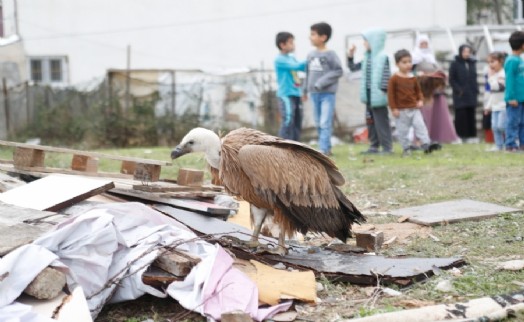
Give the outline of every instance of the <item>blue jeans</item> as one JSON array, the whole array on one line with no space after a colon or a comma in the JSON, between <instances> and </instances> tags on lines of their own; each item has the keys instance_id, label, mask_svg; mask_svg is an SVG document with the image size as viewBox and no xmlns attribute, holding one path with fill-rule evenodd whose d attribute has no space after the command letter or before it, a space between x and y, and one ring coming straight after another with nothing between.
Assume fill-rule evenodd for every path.
<instances>
[{"instance_id":1,"label":"blue jeans","mask_svg":"<svg viewBox=\"0 0 524 322\"><path fill-rule=\"evenodd\" d=\"M311 93L311 97L313 104L313 112L318 135L319 149L322 153L326 154L331 152L331 139L334 113L335 109L335 93Z\"/></svg>"},{"instance_id":2,"label":"blue jeans","mask_svg":"<svg viewBox=\"0 0 524 322\"><path fill-rule=\"evenodd\" d=\"M506 123L506 112L507 111L504 110L500 111L493 111L491 114L491 127L493 132L495 144L499 150L503 149L504 145L504 138Z\"/></svg>"},{"instance_id":3,"label":"blue jeans","mask_svg":"<svg viewBox=\"0 0 524 322\"><path fill-rule=\"evenodd\" d=\"M524 150L524 103L520 101L516 107L508 105L506 107L506 115L507 119L506 128L506 148L509 149L516 148L520 145ZM517 139L520 142L517 145Z\"/></svg>"},{"instance_id":4,"label":"blue jeans","mask_svg":"<svg viewBox=\"0 0 524 322\"><path fill-rule=\"evenodd\" d=\"M291 96L286 96L284 97L278 97L279 104L281 117L281 124L279 132L279 136L282 138L291 140L300 141L301 130L302 126L302 106L301 97Z\"/></svg>"}]
</instances>

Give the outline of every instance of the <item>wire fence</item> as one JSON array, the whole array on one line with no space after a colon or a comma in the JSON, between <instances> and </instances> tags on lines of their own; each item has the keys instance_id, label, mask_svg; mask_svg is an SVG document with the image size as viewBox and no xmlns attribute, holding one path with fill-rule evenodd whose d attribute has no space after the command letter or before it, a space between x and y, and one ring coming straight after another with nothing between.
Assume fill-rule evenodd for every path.
<instances>
[{"instance_id":1,"label":"wire fence","mask_svg":"<svg viewBox=\"0 0 524 322\"><path fill-rule=\"evenodd\" d=\"M216 130L225 130L245 126L259 129L276 134L279 115L274 89L275 85L272 71L251 71L225 75L219 75L195 71L161 70L142 70L136 71L110 70L104 80L90 90L80 90L73 88L56 88L27 82L10 86L3 80L0 98L0 138L21 140L38 136L44 143L83 144L87 146L128 146L173 144L192 127L201 126Z\"/></svg>"}]
</instances>

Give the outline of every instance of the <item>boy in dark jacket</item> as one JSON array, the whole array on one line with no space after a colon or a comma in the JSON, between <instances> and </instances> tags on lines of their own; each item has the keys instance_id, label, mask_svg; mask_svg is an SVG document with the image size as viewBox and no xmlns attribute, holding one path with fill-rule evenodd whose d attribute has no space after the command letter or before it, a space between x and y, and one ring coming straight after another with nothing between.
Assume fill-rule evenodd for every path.
<instances>
[{"instance_id":1,"label":"boy in dark jacket","mask_svg":"<svg viewBox=\"0 0 524 322\"><path fill-rule=\"evenodd\" d=\"M451 63L449 71L449 82L452 88L453 104L455 111L455 128L458 136L466 142L473 142L477 141L477 133L475 113L477 105L477 96L479 92L477 78L476 63L475 59L471 57L472 53L472 48L468 45L461 45L459 48L459 55L455 56L455 60Z\"/></svg>"}]
</instances>

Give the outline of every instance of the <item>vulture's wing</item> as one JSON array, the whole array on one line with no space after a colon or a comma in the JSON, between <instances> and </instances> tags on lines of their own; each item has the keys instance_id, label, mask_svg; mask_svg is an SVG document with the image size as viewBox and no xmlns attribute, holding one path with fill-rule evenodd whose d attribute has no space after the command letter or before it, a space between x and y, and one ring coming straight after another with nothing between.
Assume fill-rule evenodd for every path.
<instances>
[{"instance_id":1,"label":"vulture's wing","mask_svg":"<svg viewBox=\"0 0 524 322\"><path fill-rule=\"evenodd\" d=\"M271 204L275 204L277 198L287 206L292 206L323 208L340 208L335 194L333 178L328 174L329 170L324 162L320 161L316 155L312 155L303 149L292 149L286 146L282 147L273 145L245 145L238 152L238 160L243 171L249 179L257 195ZM341 176L335 167L335 172Z\"/></svg>"},{"instance_id":2,"label":"vulture's wing","mask_svg":"<svg viewBox=\"0 0 524 322\"><path fill-rule=\"evenodd\" d=\"M341 186L345 183L345 179L339 171L336 165L333 160L326 156L322 153L314 149L307 145L300 142L290 140L286 140L278 138L277 137L277 141L273 142L269 141L263 143L267 145L271 145L284 148L284 147L289 148L295 150L302 150L302 152L319 161L324 167L328 174L330 178L332 183L337 186Z\"/></svg>"}]
</instances>

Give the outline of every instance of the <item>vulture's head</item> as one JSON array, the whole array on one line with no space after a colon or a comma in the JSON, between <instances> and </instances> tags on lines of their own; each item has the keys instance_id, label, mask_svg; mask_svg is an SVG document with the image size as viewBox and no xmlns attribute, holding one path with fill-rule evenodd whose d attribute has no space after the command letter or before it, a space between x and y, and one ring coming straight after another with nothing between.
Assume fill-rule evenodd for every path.
<instances>
[{"instance_id":1,"label":"vulture's head","mask_svg":"<svg viewBox=\"0 0 524 322\"><path fill-rule=\"evenodd\" d=\"M188 132L180 143L171 153L171 158L175 159L186 154L196 152L203 152L206 154L206 158L212 167L218 168L220 157L220 153L221 145L219 136L212 131L202 128L195 128Z\"/></svg>"}]
</instances>

